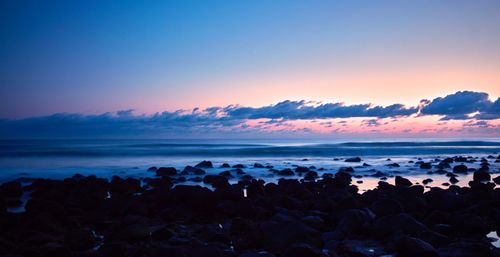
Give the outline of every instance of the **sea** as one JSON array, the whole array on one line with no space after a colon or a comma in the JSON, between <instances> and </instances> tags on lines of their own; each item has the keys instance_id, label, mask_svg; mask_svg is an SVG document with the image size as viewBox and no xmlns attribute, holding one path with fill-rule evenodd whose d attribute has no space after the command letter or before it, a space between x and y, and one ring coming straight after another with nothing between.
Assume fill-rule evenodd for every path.
<instances>
[{"instance_id":1,"label":"sea","mask_svg":"<svg viewBox=\"0 0 500 257\"><path fill-rule=\"evenodd\" d=\"M422 161L436 163L443 158L457 156L471 156L478 161L465 164L471 168L478 168L481 157L489 160L491 174L499 173L499 163L494 162L500 152L500 138L495 138L469 140L459 139L385 139L369 140L281 139L269 139L265 140L245 139L112 139L89 140L85 139L47 140L43 139L29 140L0 140L0 182L15 180L27 181L34 178L45 178L62 179L76 174L91 175L107 178L114 176L141 178L156 176L154 172L148 171L149 167L174 167L181 170L188 165L194 166L201 161L206 160L213 162L214 168L206 169L207 174L216 174L229 169L220 167L224 162L230 165L243 164L245 173L255 178L262 179L268 182L275 182L282 177L276 175L267 168L255 168L254 163L272 166L276 169L293 168L300 166L309 167L318 172L320 176L324 173L335 173L343 167L353 167L358 178L353 181L362 190L368 190L376 186L381 178L370 176L379 170L388 175L384 178L389 182L397 175L408 177L415 183L420 183L423 179L430 178L434 181L427 186L443 186L447 181L448 177L432 174L433 169L422 169L415 162ZM469 174L458 178L459 184L465 186L473 175ZM349 157L360 157L362 161L358 163L344 162ZM236 176L229 180L236 183L240 179ZM289 177L301 179L299 174ZM399 168L389 164L399 163ZM188 180L182 183L196 184Z\"/></svg>"}]
</instances>

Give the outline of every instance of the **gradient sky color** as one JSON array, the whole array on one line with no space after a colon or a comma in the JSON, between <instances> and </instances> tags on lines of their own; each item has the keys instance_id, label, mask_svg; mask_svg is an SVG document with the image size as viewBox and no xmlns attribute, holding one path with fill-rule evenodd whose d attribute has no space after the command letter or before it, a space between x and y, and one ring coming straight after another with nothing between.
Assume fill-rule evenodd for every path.
<instances>
[{"instance_id":1,"label":"gradient sky color","mask_svg":"<svg viewBox=\"0 0 500 257\"><path fill-rule=\"evenodd\" d=\"M500 1L467 1L455 0L433 1L299 1L282 0L263 1L0 1L0 118L16 119L60 113L96 114L113 111L133 109L139 114L235 104L258 107L286 100L308 100L354 104L374 103L378 105L403 104L416 107L421 99L432 99L463 90L486 92L494 102L500 95Z\"/></svg>"},{"instance_id":2,"label":"gradient sky color","mask_svg":"<svg viewBox=\"0 0 500 257\"><path fill-rule=\"evenodd\" d=\"M264 105L287 99L302 99L340 101L351 103L372 102L378 104L391 104L395 98L406 104L417 104L421 98L438 96L457 90L485 91L494 97L500 96L500 1L313 1L154 1L147 3L139 1L2 1L1 6L1 117L21 117L67 111L92 113L131 108L146 112L229 104Z\"/></svg>"}]
</instances>

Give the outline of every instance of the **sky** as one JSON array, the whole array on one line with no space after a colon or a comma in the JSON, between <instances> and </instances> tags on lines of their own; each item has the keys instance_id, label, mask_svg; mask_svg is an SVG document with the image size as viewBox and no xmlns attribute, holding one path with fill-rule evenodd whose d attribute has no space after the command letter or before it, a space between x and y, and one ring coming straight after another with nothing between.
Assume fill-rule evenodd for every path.
<instances>
[{"instance_id":1,"label":"sky","mask_svg":"<svg viewBox=\"0 0 500 257\"><path fill-rule=\"evenodd\" d=\"M470 137L500 137L499 105L500 87L500 1L463 1L459 0L421 1L262 1L8 1L0 1L0 131L4 137L105 137L114 136L137 137L212 137L309 136L440 137L447 136Z\"/></svg>"}]
</instances>

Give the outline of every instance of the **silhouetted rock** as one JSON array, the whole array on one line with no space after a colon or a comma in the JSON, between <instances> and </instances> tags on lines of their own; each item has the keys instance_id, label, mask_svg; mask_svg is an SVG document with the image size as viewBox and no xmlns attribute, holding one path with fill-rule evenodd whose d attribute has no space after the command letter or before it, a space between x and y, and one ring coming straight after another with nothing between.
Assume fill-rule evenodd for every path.
<instances>
[{"instance_id":1,"label":"silhouetted rock","mask_svg":"<svg viewBox=\"0 0 500 257\"><path fill-rule=\"evenodd\" d=\"M349 158L345 159L345 162L361 162L361 158L359 157L351 157L353 158Z\"/></svg>"},{"instance_id":2,"label":"silhouetted rock","mask_svg":"<svg viewBox=\"0 0 500 257\"><path fill-rule=\"evenodd\" d=\"M211 161L207 161L205 160L203 161L202 161L194 166L196 167L194 168L213 168L213 165Z\"/></svg>"},{"instance_id":3,"label":"silhouetted rock","mask_svg":"<svg viewBox=\"0 0 500 257\"><path fill-rule=\"evenodd\" d=\"M413 185L410 180L407 179L400 176L396 176L395 179L395 185L398 187L409 187Z\"/></svg>"},{"instance_id":4,"label":"silhouetted rock","mask_svg":"<svg viewBox=\"0 0 500 257\"><path fill-rule=\"evenodd\" d=\"M473 172L473 180L476 181L482 182L485 181L490 181L491 177L488 171L480 170Z\"/></svg>"},{"instance_id":5,"label":"silhouetted rock","mask_svg":"<svg viewBox=\"0 0 500 257\"><path fill-rule=\"evenodd\" d=\"M453 172L456 173L467 173L468 171L468 167L462 164L461 165L457 165L453 167Z\"/></svg>"},{"instance_id":6,"label":"silhouetted rock","mask_svg":"<svg viewBox=\"0 0 500 257\"><path fill-rule=\"evenodd\" d=\"M177 170L173 167L161 167L156 170L156 175L159 176L172 176L177 174Z\"/></svg>"}]
</instances>

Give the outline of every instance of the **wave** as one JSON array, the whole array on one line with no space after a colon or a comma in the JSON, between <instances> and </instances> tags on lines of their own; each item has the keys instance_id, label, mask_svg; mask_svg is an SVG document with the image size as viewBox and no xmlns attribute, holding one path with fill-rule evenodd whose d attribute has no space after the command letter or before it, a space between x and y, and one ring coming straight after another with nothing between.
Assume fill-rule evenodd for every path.
<instances>
[{"instance_id":1,"label":"wave","mask_svg":"<svg viewBox=\"0 0 500 257\"><path fill-rule=\"evenodd\" d=\"M254 143L242 142L219 141L193 140L158 140L118 140L69 140L65 141L57 140L2 140L0 144L0 158L15 157L100 157L183 156L207 156L222 157L226 156L249 157L285 157L290 156L311 157L359 156L436 155L466 154L483 153L492 154L500 152L500 141L460 141L376 142L311 143L304 143L289 141L266 143L258 142Z\"/></svg>"}]
</instances>

